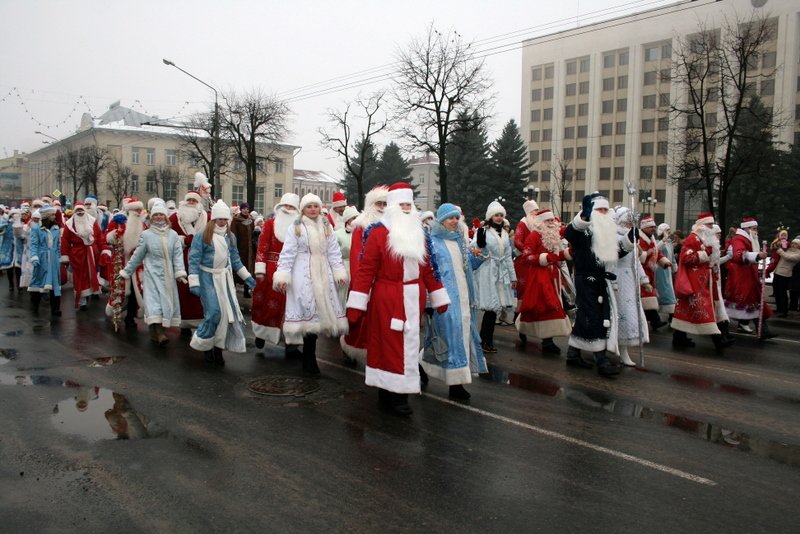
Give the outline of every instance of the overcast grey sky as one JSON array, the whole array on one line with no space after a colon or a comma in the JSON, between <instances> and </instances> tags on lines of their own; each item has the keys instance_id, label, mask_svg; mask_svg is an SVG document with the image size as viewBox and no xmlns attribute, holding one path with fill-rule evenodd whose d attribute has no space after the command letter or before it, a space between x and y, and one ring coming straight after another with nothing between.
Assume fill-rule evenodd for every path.
<instances>
[{"instance_id":1,"label":"overcast grey sky","mask_svg":"<svg viewBox=\"0 0 800 534\"><path fill-rule=\"evenodd\" d=\"M407 1L403 2L340 0L249 1L239 0L216 1L0 0L0 51L0 130L0 156L10 155L14 149L30 152L42 146L43 137L34 133L37 129L60 139L75 130L84 111L99 116L113 102L164 118L190 114L213 102L213 92L160 61L165 57L221 90L259 88L281 95L297 88L392 63L397 48L422 33L431 21L441 30L455 29L467 40L478 41L520 30L530 30L482 47L502 45L594 20L590 14L618 5L617 11L605 13L604 18L672 3L672 0L498 0L491 2L472 0ZM295 162L296 168L322 170L339 178L341 162L319 145L318 127L325 125L325 109L342 107L345 101L389 85L384 82L292 102L292 133L286 141L303 147ZM517 49L485 58L496 92L492 139L509 118L519 121L521 52ZM559 26L542 26L562 20Z\"/></svg>"}]
</instances>

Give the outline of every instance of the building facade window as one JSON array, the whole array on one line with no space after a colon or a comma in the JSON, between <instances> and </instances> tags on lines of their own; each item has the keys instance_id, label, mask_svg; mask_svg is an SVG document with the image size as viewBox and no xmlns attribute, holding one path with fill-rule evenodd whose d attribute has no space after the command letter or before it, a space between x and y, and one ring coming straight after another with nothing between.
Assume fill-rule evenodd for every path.
<instances>
[{"instance_id":1,"label":"building facade window","mask_svg":"<svg viewBox=\"0 0 800 534\"><path fill-rule=\"evenodd\" d=\"M640 180L644 180L646 181L652 179L652 170L653 170L652 166L641 166L640 169Z\"/></svg>"},{"instance_id":2,"label":"building facade window","mask_svg":"<svg viewBox=\"0 0 800 534\"><path fill-rule=\"evenodd\" d=\"M145 193L156 193L156 173L151 172L146 175L146 186Z\"/></svg>"},{"instance_id":3,"label":"building facade window","mask_svg":"<svg viewBox=\"0 0 800 534\"><path fill-rule=\"evenodd\" d=\"M565 127L564 132L564 138L567 139L574 139L575 135L575 128L573 127Z\"/></svg>"},{"instance_id":4,"label":"building facade window","mask_svg":"<svg viewBox=\"0 0 800 534\"><path fill-rule=\"evenodd\" d=\"M624 167L615 167L614 170L614 179L617 180L624 180Z\"/></svg>"},{"instance_id":5,"label":"building facade window","mask_svg":"<svg viewBox=\"0 0 800 534\"><path fill-rule=\"evenodd\" d=\"M139 176L137 175L131 175L130 178L129 188L131 193L138 193L139 191Z\"/></svg>"},{"instance_id":6,"label":"building facade window","mask_svg":"<svg viewBox=\"0 0 800 534\"><path fill-rule=\"evenodd\" d=\"M605 91L610 91L614 90L614 79L615 78L612 77L608 78L604 78L602 82L602 90Z\"/></svg>"},{"instance_id":7,"label":"building facade window","mask_svg":"<svg viewBox=\"0 0 800 534\"><path fill-rule=\"evenodd\" d=\"M588 137L588 125L579 125L577 129L577 137L580 138L584 138Z\"/></svg>"},{"instance_id":8,"label":"building facade window","mask_svg":"<svg viewBox=\"0 0 800 534\"><path fill-rule=\"evenodd\" d=\"M607 158L611 157L612 151L612 146L610 145L601 145L600 148L600 157L603 158Z\"/></svg>"},{"instance_id":9,"label":"building facade window","mask_svg":"<svg viewBox=\"0 0 800 534\"><path fill-rule=\"evenodd\" d=\"M648 71L650 72L645 72L644 75L643 83L645 86L654 85L656 84L657 78L657 74L659 74L655 71Z\"/></svg>"},{"instance_id":10,"label":"building facade window","mask_svg":"<svg viewBox=\"0 0 800 534\"><path fill-rule=\"evenodd\" d=\"M618 135L627 133L626 132L626 122L622 121L621 122L617 122L615 126L616 134Z\"/></svg>"},{"instance_id":11,"label":"building facade window","mask_svg":"<svg viewBox=\"0 0 800 534\"><path fill-rule=\"evenodd\" d=\"M580 60L580 71L581 73L585 73L589 72L590 68L590 58L584 58Z\"/></svg>"},{"instance_id":12,"label":"building facade window","mask_svg":"<svg viewBox=\"0 0 800 534\"><path fill-rule=\"evenodd\" d=\"M668 142L666 141L659 141L657 145L657 151L658 155L668 155Z\"/></svg>"},{"instance_id":13,"label":"building facade window","mask_svg":"<svg viewBox=\"0 0 800 534\"><path fill-rule=\"evenodd\" d=\"M531 122L539 122L541 119L541 111L540 109L536 109L531 111Z\"/></svg>"},{"instance_id":14,"label":"building facade window","mask_svg":"<svg viewBox=\"0 0 800 534\"><path fill-rule=\"evenodd\" d=\"M575 83L571 83L566 85L565 91L565 95L568 96L575 96L576 94L577 88Z\"/></svg>"},{"instance_id":15,"label":"building facade window","mask_svg":"<svg viewBox=\"0 0 800 534\"><path fill-rule=\"evenodd\" d=\"M576 111L576 107L574 104L570 104L565 106L565 117L568 118L575 117Z\"/></svg>"},{"instance_id":16,"label":"building facade window","mask_svg":"<svg viewBox=\"0 0 800 534\"><path fill-rule=\"evenodd\" d=\"M589 104L587 103L582 103L578 105L578 116L588 116Z\"/></svg>"},{"instance_id":17,"label":"building facade window","mask_svg":"<svg viewBox=\"0 0 800 534\"><path fill-rule=\"evenodd\" d=\"M530 142L537 143L540 141L540 131L538 130L533 130L529 133L531 133L530 138Z\"/></svg>"},{"instance_id":18,"label":"building facade window","mask_svg":"<svg viewBox=\"0 0 800 534\"><path fill-rule=\"evenodd\" d=\"M628 76L626 75L622 75L617 77L617 88L620 89L626 89L628 86Z\"/></svg>"},{"instance_id":19,"label":"building facade window","mask_svg":"<svg viewBox=\"0 0 800 534\"><path fill-rule=\"evenodd\" d=\"M542 79L542 69L539 67L532 69L532 81L538 81Z\"/></svg>"},{"instance_id":20,"label":"building facade window","mask_svg":"<svg viewBox=\"0 0 800 534\"><path fill-rule=\"evenodd\" d=\"M539 152L540 151L536 150L534 151L530 151L529 154L529 162L530 164L534 164L538 162L539 160Z\"/></svg>"},{"instance_id":21,"label":"building facade window","mask_svg":"<svg viewBox=\"0 0 800 534\"><path fill-rule=\"evenodd\" d=\"M579 168L575 170L575 180L578 181L584 181L586 178L586 169L584 168Z\"/></svg>"},{"instance_id":22,"label":"building facade window","mask_svg":"<svg viewBox=\"0 0 800 534\"><path fill-rule=\"evenodd\" d=\"M660 117L658 120L658 130L661 131L667 131L669 128L669 118L667 117Z\"/></svg>"},{"instance_id":23,"label":"building facade window","mask_svg":"<svg viewBox=\"0 0 800 534\"><path fill-rule=\"evenodd\" d=\"M665 165L660 165L656 167L656 175L657 179L666 179L667 177L667 166Z\"/></svg>"},{"instance_id":24,"label":"building facade window","mask_svg":"<svg viewBox=\"0 0 800 534\"><path fill-rule=\"evenodd\" d=\"M166 149L165 154L166 166L177 166L177 151L174 149Z\"/></svg>"},{"instance_id":25,"label":"building facade window","mask_svg":"<svg viewBox=\"0 0 800 534\"><path fill-rule=\"evenodd\" d=\"M645 156L649 155L653 155L653 149L654 151L653 143L651 142L645 142L641 143L641 155Z\"/></svg>"},{"instance_id":26,"label":"building facade window","mask_svg":"<svg viewBox=\"0 0 800 534\"><path fill-rule=\"evenodd\" d=\"M617 99L617 104L616 104L618 113L619 112L626 112L627 110L627 98L619 98L621 99Z\"/></svg>"},{"instance_id":27,"label":"building facade window","mask_svg":"<svg viewBox=\"0 0 800 534\"><path fill-rule=\"evenodd\" d=\"M177 192L178 186L177 182L170 181L163 184L164 191L164 198L166 199L173 200L177 199Z\"/></svg>"},{"instance_id":28,"label":"building facade window","mask_svg":"<svg viewBox=\"0 0 800 534\"><path fill-rule=\"evenodd\" d=\"M642 107L645 109L655 109L656 105L656 95L652 94L654 95L644 95L643 98L643 102Z\"/></svg>"},{"instance_id":29,"label":"building facade window","mask_svg":"<svg viewBox=\"0 0 800 534\"><path fill-rule=\"evenodd\" d=\"M603 64L604 68L613 68L615 65L615 60L616 58L614 54L605 54L603 57Z\"/></svg>"},{"instance_id":30,"label":"building facade window","mask_svg":"<svg viewBox=\"0 0 800 534\"><path fill-rule=\"evenodd\" d=\"M274 197L278 199L280 199L283 195L284 188L282 183L276 183L274 187ZM424 176L421 176L422 179L422 183L424 183Z\"/></svg>"},{"instance_id":31,"label":"building facade window","mask_svg":"<svg viewBox=\"0 0 800 534\"><path fill-rule=\"evenodd\" d=\"M276 173L280 173L284 172L284 160L281 158L276 158L275 161L275 171Z\"/></svg>"},{"instance_id":32,"label":"building facade window","mask_svg":"<svg viewBox=\"0 0 800 534\"><path fill-rule=\"evenodd\" d=\"M601 167L599 170L599 180L602 181L607 181L611 179L611 168L609 167Z\"/></svg>"},{"instance_id":33,"label":"building facade window","mask_svg":"<svg viewBox=\"0 0 800 534\"><path fill-rule=\"evenodd\" d=\"M585 160L587 156L587 147L583 146L576 148L576 159L579 160Z\"/></svg>"},{"instance_id":34,"label":"building facade window","mask_svg":"<svg viewBox=\"0 0 800 534\"><path fill-rule=\"evenodd\" d=\"M606 100L602 102L602 113L605 114L613 113L614 109L614 100Z\"/></svg>"},{"instance_id":35,"label":"building facade window","mask_svg":"<svg viewBox=\"0 0 800 534\"><path fill-rule=\"evenodd\" d=\"M589 93L589 82L587 81L583 81L579 83L579 94L583 95Z\"/></svg>"},{"instance_id":36,"label":"building facade window","mask_svg":"<svg viewBox=\"0 0 800 534\"><path fill-rule=\"evenodd\" d=\"M544 149L546 150L542 150L542 161L549 164L552 158L552 153L551 149Z\"/></svg>"},{"instance_id":37,"label":"building facade window","mask_svg":"<svg viewBox=\"0 0 800 534\"><path fill-rule=\"evenodd\" d=\"M646 133L655 131L655 119L643 119L641 123L641 132Z\"/></svg>"},{"instance_id":38,"label":"building facade window","mask_svg":"<svg viewBox=\"0 0 800 534\"><path fill-rule=\"evenodd\" d=\"M131 157L131 164L139 164L140 162L139 148L138 147L134 147L132 148Z\"/></svg>"},{"instance_id":39,"label":"building facade window","mask_svg":"<svg viewBox=\"0 0 800 534\"><path fill-rule=\"evenodd\" d=\"M765 80L762 80L760 87L761 88L760 93L763 96L770 96L774 95L775 83L774 79L769 79Z\"/></svg>"},{"instance_id":40,"label":"building facade window","mask_svg":"<svg viewBox=\"0 0 800 534\"><path fill-rule=\"evenodd\" d=\"M551 100L553 97L554 92L553 87L545 87L544 90L543 96L544 100Z\"/></svg>"},{"instance_id":41,"label":"building facade window","mask_svg":"<svg viewBox=\"0 0 800 534\"><path fill-rule=\"evenodd\" d=\"M233 205L239 205L245 201L245 185L232 185L232 192L231 196Z\"/></svg>"},{"instance_id":42,"label":"building facade window","mask_svg":"<svg viewBox=\"0 0 800 534\"><path fill-rule=\"evenodd\" d=\"M618 157L623 157L625 154L625 144L616 144L615 147L615 156Z\"/></svg>"},{"instance_id":43,"label":"building facade window","mask_svg":"<svg viewBox=\"0 0 800 534\"><path fill-rule=\"evenodd\" d=\"M542 140L544 141L548 141L552 140L552 130L550 129L546 129L542 130Z\"/></svg>"},{"instance_id":44,"label":"building facade window","mask_svg":"<svg viewBox=\"0 0 800 534\"><path fill-rule=\"evenodd\" d=\"M155 148L147 148L146 151L146 164L149 165L155 165Z\"/></svg>"},{"instance_id":45,"label":"building facade window","mask_svg":"<svg viewBox=\"0 0 800 534\"><path fill-rule=\"evenodd\" d=\"M260 213L264 213L265 199L265 188L262 186L256 186L254 205L254 210Z\"/></svg>"},{"instance_id":46,"label":"building facade window","mask_svg":"<svg viewBox=\"0 0 800 534\"><path fill-rule=\"evenodd\" d=\"M575 61L571 61L566 63L566 74L569 75L573 75L577 73L577 62Z\"/></svg>"},{"instance_id":47,"label":"building facade window","mask_svg":"<svg viewBox=\"0 0 800 534\"><path fill-rule=\"evenodd\" d=\"M569 148L564 148L563 152L563 156L564 160L568 161L573 159L574 153L574 149L571 147L567 147Z\"/></svg>"},{"instance_id":48,"label":"building facade window","mask_svg":"<svg viewBox=\"0 0 800 534\"><path fill-rule=\"evenodd\" d=\"M531 100L534 101L540 101L541 99L542 90L540 89L533 89L531 92Z\"/></svg>"},{"instance_id":49,"label":"building facade window","mask_svg":"<svg viewBox=\"0 0 800 534\"><path fill-rule=\"evenodd\" d=\"M554 66L550 65L545 67L545 79L553 79L554 75Z\"/></svg>"},{"instance_id":50,"label":"building facade window","mask_svg":"<svg viewBox=\"0 0 800 534\"><path fill-rule=\"evenodd\" d=\"M618 63L620 66L624 66L628 64L629 62L629 53L626 49L626 51L620 52L618 55Z\"/></svg>"},{"instance_id":51,"label":"building facade window","mask_svg":"<svg viewBox=\"0 0 800 534\"><path fill-rule=\"evenodd\" d=\"M553 108L545 108L543 111L543 120L547 121L553 119Z\"/></svg>"},{"instance_id":52,"label":"building facade window","mask_svg":"<svg viewBox=\"0 0 800 534\"><path fill-rule=\"evenodd\" d=\"M644 57L645 61L654 61L659 59L658 51L659 53L658 47L652 46L654 47L646 47L644 51Z\"/></svg>"}]
</instances>

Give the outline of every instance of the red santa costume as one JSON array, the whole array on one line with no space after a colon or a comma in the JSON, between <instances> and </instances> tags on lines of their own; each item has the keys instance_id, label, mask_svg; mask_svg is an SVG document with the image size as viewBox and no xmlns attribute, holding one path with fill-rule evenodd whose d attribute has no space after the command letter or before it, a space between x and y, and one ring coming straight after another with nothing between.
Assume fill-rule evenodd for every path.
<instances>
[{"instance_id":1,"label":"red santa costume","mask_svg":"<svg viewBox=\"0 0 800 534\"><path fill-rule=\"evenodd\" d=\"M114 280L117 273L112 272L117 264L123 269L131 258L138 244L141 233L146 229L142 212L144 207L143 202L131 197L127 197L123 199L122 208L126 218L125 222L116 222L113 217L106 231L106 244L111 247L112 253L111 271L108 280ZM143 266L139 266L132 277L125 280L125 284L121 291L112 288L109 294L109 300L106 306L106 315L113 318L115 306L123 307L126 296L133 294L138 308L138 317L143 315L142 285L143 277ZM130 313L126 319L127 324L135 324ZM132 302L128 304L132 306Z\"/></svg>"},{"instance_id":2,"label":"red santa costume","mask_svg":"<svg viewBox=\"0 0 800 534\"><path fill-rule=\"evenodd\" d=\"M208 214L202 207L202 198L198 191L188 191L177 211L169 215L169 221L172 228L181 239L183 248L184 267L188 273L188 255L193 239L197 235L201 235L208 221ZM178 291L180 303L181 329L196 328L204 317L202 305L199 297L190 293L188 284L178 284Z\"/></svg>"},{"instance_id":3,"label":"red santa costume","mask_svg":"<svg viewBox=\"0 0 800 534\"><path fill-rule=\"evenodd\" d=\"M279 257L288 231L297 217L297 211L300 200L295 193L285 193L274 209L274 216L263 223L255 256L255 272L257 283L253 293L252 316L252 326L256 341L256 348L263 348L265 340L276 345L280 340L284 319L286 300L286 293L273 289L273 278L277 269Z\"/></svg>"},{"instance_id":4,"label":"red santa costume","mask_svg":"<svg viewBox=\"0 0 800 534\"><path fill-rule=\"evenodd\" d=\"M365 195L364 211L352 222L352 234L349 258L350 280L354 281L361 262L361 256L364 240L364 232L383 217L384 208L389 188L385 186L377 186ZM366 325L367 318L365 314L357 322L350 324L349 333L341 337L340 342L343 351L348 357L366 361L368 329Z\"/></svg>"},{"instance_id":5,"label":"red santa costume","mask_svg":"<svg viewBox=\"0 0 800 534\"><path fill-rule=\"evenodd\" d=\"M387 197L387 207L379 225L372 226L368 233L361 261L352 284L347 304L348 318L352 322L365 312L369 324L367 346L366 384L380 388L388 393L401 394L399 403L406 411L395 410L403 416L411 413L403 394L420 392L419 358L421 349L420 338L420 324L426 298L425 289L430 293L431 306L445 309L450 301L446 290L435 277L427 256L425 235L413 202L413 191L407 183L396 183L390 187Z\"/></svg>"},{"instance_id":6,"label":"red santa costume","mask_svg":"<svg viewBox=\"0 0 800 534\"><path fill-rule=\"evenodd\" d=\"M731 340L723 340L718 323L725 320L718 293L714 284L713 264L719 253L719 241L712 227L714 220L713 213L704 213L699 216L690 235L682 242L678 271L675 284L676 306L671 325L673 329L673 345L680 348L693 347L694 343L685 334L711 335L716 347L721 348L729 345Z\"/></svg>"},{"instance_id":7,"label":"red santa costume","mask_svg":"<svg viewBox=\"0 0 800 534\"><path fill-rule=\"evenodd\" d=\"M520 266L527 266L526 277L528 282L519 307L520 314L515 323L520 334L533 336L543 340L543 351L555 353L560 352L551 339L556 336L569 336L573 327L563 308L561 297L561 273L559 262L571 259L568 250L562 249L559 226L551 210L541 210L536 213L532 229L525 240L522 254L519 258Z\"/></svg>"},{"instance_id":8,"label":"red santa costume","mask_svg":"<svg viewBox=\"0 0 800 534\"><path fill-rule=\"evenodd\" d=\"M653 310L659 310L658 297L656 290L656 270L660 267L672 266L670 261L658 250L655 237L648 235L644 232L639 232L639 258L647 275L649 283L649 289L641 284L641 303L644 311ZM646 216L641 219L639 227L642 230L653 228L653 233L657 225L652 216Z\"/></svg>"},{"instance_id":9,"label":"red santa costume","mask_svg":"<svg viewBox=\"0 0 800 534\"><path fill-rule=\"evenodd\" d=\"M515 231L514 240L514 244L517 252L514 259L515 271L517 279L517 294L518 304L521 302L526 290L526 279L528 272L528 265L522 260L521 256L528 234L534 229L536 213L539 209L537 203L533 200L528 200L523 205L525 216L518 224Z\"/></svg>"},{"instance_id":10,"label":"red santa costume","mask_svg":"<svg viewBox=\"0 0 800 534\"><path fill-rule=\"evenodd\" d=\"M761 287L758 270L758 262L760 258L760 249L758 235L758 224L755 219L749 218L743 220L735 234L730 241L733 251L731 259L726 264L728 273L727 280L724 290L725 307L730 318L740 321L747 321L759 318L761 302ZM770 318L771 314L771 308L764 303L764 319Z\"/></svg>"},{"instance_id":11,"label":"red santa costume","mask_svg":"<svg viewBox=\"0 0 800 534\"><path fill-rule=\"evenodd\" d=\"M339 208L344 209L347 205L347 200L344 194L339 191L333 192L331 208L327 214L327 217L333 229L336 230L344 226L344 222L342 218L342 214L338 213L335 209Z\"/></svg>"},{"instance_id":12,"label":"red santa costume","mask_svg":"<svg viewBox=\"0 0 800 534\"><path fill-rule=\"evenodd\" d=\"M88 214L83 203L79 202L75 204L73 216L65 222L61 239L61 247L62 259L67 256L72 272L72 278L75 297L75 307L85 309L88 296L100 293L97 269L100 252L105 249L102 233L94 217Z\"/></svg>"}]
</instances>

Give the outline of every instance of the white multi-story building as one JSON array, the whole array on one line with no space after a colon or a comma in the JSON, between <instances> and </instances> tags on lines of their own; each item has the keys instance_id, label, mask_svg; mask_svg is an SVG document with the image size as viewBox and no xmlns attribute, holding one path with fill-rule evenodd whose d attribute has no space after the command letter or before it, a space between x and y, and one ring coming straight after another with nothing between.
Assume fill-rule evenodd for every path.
<instances>
[{"instance_id":1,"label":"white multi-story building","mask_svg":"<svg viewBox=\"0 0 800 534\"><path fill-rule=\"evenodd\" d=\"M791 118L776 139L785 146L800 143L800 3L795 0L688 1L532 39L523 43L521 130L528 140L531 177L529 189L540 188L539 204L547 205L555 192L553 173L566 174L570 185L564 193L564 219L574 216L584 193L597 190L607 196L612 204L629 204L625 183L632 182L645 200L638 208L654 214L655 218L685 229L701 206L693 202L675 185L672 153L676 123L670 119L669 107L680 95L680 84L673 82L674 39L696 34L702 24L707 29L724 28L726 23L755 14L767 18L775 26L774 39L767 43L757 67L761 73L774 72L774 77L762 79L755 89L766 106Z\"/></svg>"},{"instance_id":2,"label":"white multi-story building","mask_svg":"<svg viewBox=\"0 0 800 534\"><path fill-rule=\"evenodd\" d=\"M339 191L339 183L336 179L321 171L294 169L293 176L293 192L301 198L307 194L313 194L319 196L325 206L330 206L334 192ZM356 204L351 199L347 199L349 204Z\"/></svg>"},{"instance_id":3,"label":"white multi-story building","mask_svg":"<svg viewBox=\"0 0 800 534\"><path fill-rule=\"evenodd\" d=\"M419 210L424 211L435 211L439 201L439 184L438 180L439 160L435 154L429 152L421 157L410 160L408 165L411 169L410 177L411 179L410 183L415 189L416 194L415 203Z\"/></svg>"}]
</instances>

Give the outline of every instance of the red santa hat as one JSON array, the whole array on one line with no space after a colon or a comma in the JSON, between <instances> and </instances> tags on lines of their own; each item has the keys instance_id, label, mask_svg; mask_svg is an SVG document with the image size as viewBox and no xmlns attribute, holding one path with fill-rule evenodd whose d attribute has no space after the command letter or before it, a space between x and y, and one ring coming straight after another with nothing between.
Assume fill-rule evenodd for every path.
<instances>
[{"instance_id":1,"label":"red santa hat","mask_svg":"<svg viewBox=\"0 0 800 534\"><path fill-rule=\"evenodd\" d=\"M188 191L184 197L184 201L188 201L189 199L193 199L197 201L198 203L202 202L202 198L199 192L197 191L191 190L193 191Z\"/></svg>"},{"instance_id":2,"label":"red santa hat","mask_svg":"<svg viewBox=\"0 0 800 534\"><path fill-rule=\"evenodd\" d=\"M758 221L754 218L744 218L740 224L740 229L745 229L755 227L759 226L758 225Z\"/></svg>"},{"instance_id":3,"label":"red santa hat","mask_svg":"<svg viewBox=\"0 0 800 534\"><path fill-rule=\"evenodd\" d=\"M535 200L530 199L532 200L527 200L523 205L523 209L526 215L528 215L535 211L539 209L538 205Z\"/></svg>"},{"instance_id":4,"label":"red santa hat","mask_svg":"<svg viewBox=\"0 0 800 534\"><path fill-rule=\"evenodd\" d=\"M73 207L73 211L76 211L80 209L85 211L85 204L82 202L76 202Z\"/></svg>"},{"instance_id":5,"label":"red santa hat","mask_svg":"<svg viewBox=\"0 0 800 534\"><path fill-rule=\"evenodd\" d=\"M552 211L548 209L538 210L535 218L537 222L544 222L550 220L554 220L555 217Z\"/></svg>"},{"instance_id":6,"label":"red santa hat","mask_svg":"<svg viewBox=\"0 0 800 534\"><path fill-rule=\"evenodd\" d=\"M337 191L333 193L331 207L333 208L342 207L346 207L347 201L345 196L341 191Z\"/></svg>"},{"instance_id":7,"label":"red santa hat","mask_svg":"<svg viewBox=\"0 0 800 534\"><path fill-rule=\"evenodd\" d=\"M61 206L61 202L58 200L56 200L52 202L52 205L55 206L59 207Z\"/></svg>"},{"instance_id":8,"label":"red santa hat","mask_svg":"<svg viewBox=\"0 0 800 534\"><path fill-rule=\"evenodd\" d=\"M413 190L409 184L402 182L397 182L389 187L389 191L387 195L387 206L400 205L398 204L406 203L413 204Z\"/></svg>"},{"instance_id":9,"label":"red santa hat","mask_svg":"<svg viewBox=\"0 0 800 534\"><path fill-rule=\"evenodd\" d=\"M656 224L652 216L644 216L640 221L640 229L644 229L652 227L656 227Z\"/></svg>"},{"instance_id":10,"label":"red santa hat","mask_svg":"<svg viewBox=\"0 0 800 534\"><path fill-rule=\"evenodd\" d=\"M714 224L715 221L713 213L708 212L706 213L701 213L698 217L695 223L697 225L701 225Z\"/></svg>"},{"instance_id":11,"label":"red santa hat","mask_svg":"<svg viewBox=\"0 0 800 534\"><path fill-rule=\"evenodd\" d=\"M477 217L474 217L472 221L472 227L475 228L480 228L481 224L481 220Z\"/></svg>"},{"instance_id":12,"label":"red santa hat","mask_svg":"<svg viewBox=\"0 0 800 534\"><path fill-rule=\"evenodd\" d=\"M129 197L126 202L123 203L123 210L127 211L140 210L144 209L144 205L143 202L133 197Z\"/></svg>"}]
</instances>

